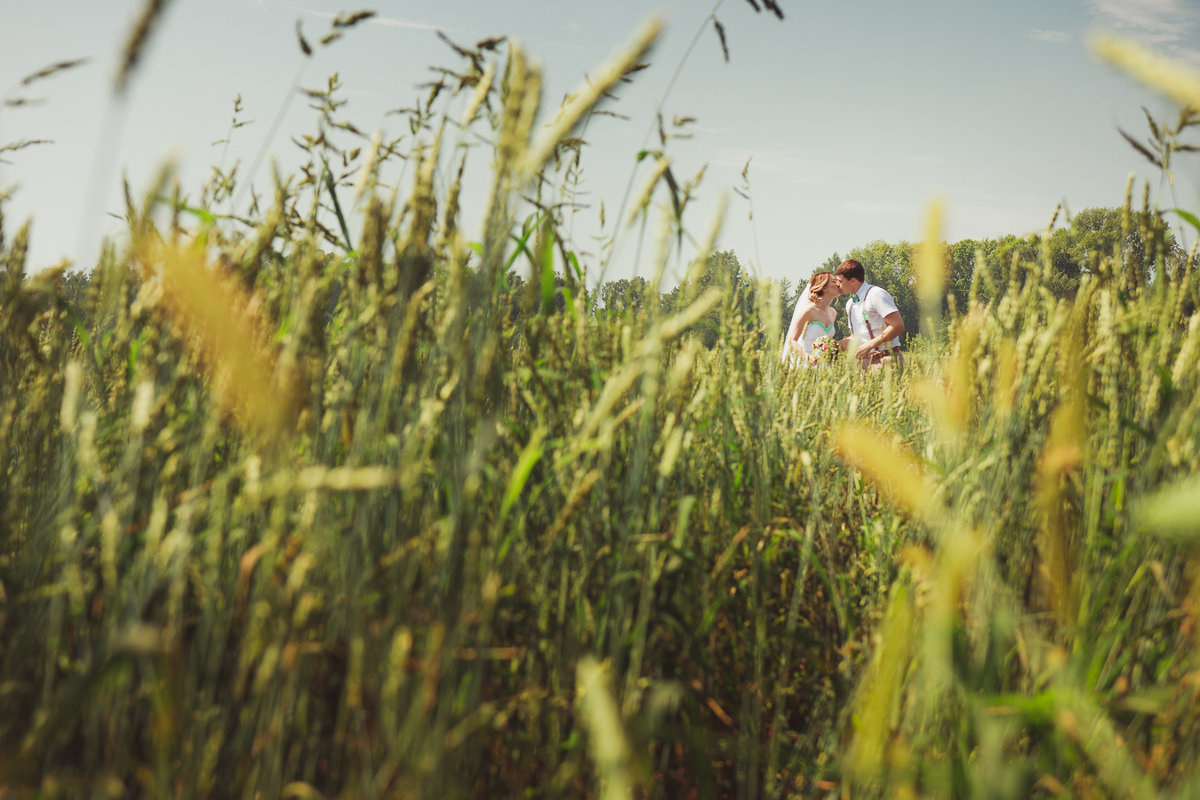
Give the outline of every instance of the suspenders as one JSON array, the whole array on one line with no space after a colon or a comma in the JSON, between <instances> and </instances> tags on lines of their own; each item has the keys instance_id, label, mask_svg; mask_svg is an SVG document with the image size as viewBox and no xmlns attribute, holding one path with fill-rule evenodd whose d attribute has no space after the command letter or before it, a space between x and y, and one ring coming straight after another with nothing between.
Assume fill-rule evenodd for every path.
<instances>
[{"instance_id":1,"label":"suspenders","mask_svg":"<svg viewBox=\"0 0 1200 800\"><path fill-rule=\"evenodd\" d=\"M862 319L867 328L870 339L874 339L875 335L869 321L869 319L866 308L866 300L869 294L870 289L875 287L871 285L864 294L861 303L861 313Z\"/></svg>"},{"instance_id":2,"label":"suspenders","mask_svg":"<svg viewBox=\"0 0 1200 800\"><path fill-rule=\"evenodd\" d=\"M870 285L864 294L860 303L862 320L867 329L870 339L875 339L875 334L869 321L869 317L866 311L866 300L870 290L877 287L874 285ZM884 343L873 350L873 354L892 354L892 350L899 354L899 343L890 345Z\"/></svg>"}]
</instances>

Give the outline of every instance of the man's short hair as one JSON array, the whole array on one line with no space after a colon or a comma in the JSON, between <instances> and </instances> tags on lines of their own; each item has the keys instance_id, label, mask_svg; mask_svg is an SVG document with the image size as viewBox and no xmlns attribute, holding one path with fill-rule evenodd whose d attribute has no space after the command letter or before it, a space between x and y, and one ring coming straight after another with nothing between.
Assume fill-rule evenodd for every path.
<instances>
[{"instance_id":1,"label":"man's short hair","mask_svg":"<svg viewBox=\"0 0 1200 800\"><path fill-rule=\"evenodd\" d=\"M834 273L848 279L855 279L861 281L865 281L865 274L864 269L861 263L854 259L848 259L840 263Z\"/></svg>"}]
</instances>

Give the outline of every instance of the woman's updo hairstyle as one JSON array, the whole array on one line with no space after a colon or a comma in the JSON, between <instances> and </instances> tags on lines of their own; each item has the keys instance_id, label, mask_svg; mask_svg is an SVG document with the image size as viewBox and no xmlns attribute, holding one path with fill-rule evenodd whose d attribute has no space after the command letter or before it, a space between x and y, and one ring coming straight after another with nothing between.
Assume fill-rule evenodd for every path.
<instances>
[{"instance_id":1,"label":"woman's updo hairstyle","mask_svg":"<svg viewBox=\"0 0 1200 800\"><path fill-rule=\"evenodd\" d=\"M834 276L829 272L819 272L812 275L809 284L809 292L808 297L811 302L816 303L824 297Z\"/></svg>"}]
</instances>

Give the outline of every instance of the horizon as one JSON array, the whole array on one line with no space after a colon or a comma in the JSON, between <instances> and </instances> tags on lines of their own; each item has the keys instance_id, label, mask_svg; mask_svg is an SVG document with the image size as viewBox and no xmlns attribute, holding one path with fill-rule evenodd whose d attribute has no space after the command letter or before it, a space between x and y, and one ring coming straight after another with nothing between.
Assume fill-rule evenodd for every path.
<instances>
[{"instance_id":1,"label":"horizon","mask_svg":"<svg viewBox=\"0 0 1200 800\"><path fill-rule=\"evenodd\" d=\"M680 184L705 171L684 225L691 234L708 230L719 205L726 202L724 223L713 249L732 251L752 275L801 282L830 257L875 242L916 242L929 203L943 202L947 243L1043 232L1057 204L1065 207L1059 225L1086 208L1120 206L1131 174L1137 199L1147 181L1159 208L1200 209L1197 160L1180 153L1173 188L1119 133L1146 138L1144 107L1159 121L1173 123L1179 109L1095 60L1086 45L1094 30L1111 30L1136 38L1185 63L1200 64L1194 43L1200 8L1185 2L1074 0L1049 7L1031 0L967 11L949 0L927 0L903 11L876 0L861 0L832 9L783 7L783 20L739 2L714 5L729 50L728 64L709 14L674 0L658 4L668 23L649 64L620 95L586 130L583 166L585 205L571 225L591 283L649 274L660 212L655 211L645 230L625 229L606 274L599 275L594 236L611 233L621 198L641 189L654 159L636 160L638 151L657 147L655 113L660 103L668 132L674 119L694 117L666 147ZM34 138L55 142L8 153L0 168L0 188L17 188L4 209L10 226L32 219L29 272L39 272L69 258L77 271L91 268L102 237L118 234L122 174L139 198L160 166L175 156L184 191L194 198L215 163L258 165L250 179L260 194L268 189L272 158L290 172L291 137L311 130L313 116L291 86L319 86L335 71L345 87L347 118L365 132L402 133L405 121L386 110L412 104L434 65L455 65L456 55L438 33L464 45L492 35L513 35L544 66L543 120L551 118L561 98L619 47L645 17L645 6L622 2L605 9L562 7L529 16L467 0L406 14L404 3L380 4L380 14L305 60L296 42L297 24L314 44L339 8L322 1L301 8L276 0L227 0L169 5L122 99L113 94L110 77L139 2L124 2L125 16L102 13L81 0L52 0L35 8L10 7L12 45L0 52L7 100L20 78L59 60L90 57L90 62L29 88L42 103L0 111L0 145ZM249 124L230 131L228 119L239 95ZM478 226L469 202L484 192L466 194L460 225ZM1180 244L1189 247L1196 236L1169 219ZM687 249L666 274L664 284L680 279ZM486 186L486 173L468 177L469 186ZM482 170L487 155L476 151L472 169ZM668 202L660 187L653 198L656 208ZM852 46L827 33L846 30ZM603 204L607 229L597 224Z\"/></svg>"}]
</instances>

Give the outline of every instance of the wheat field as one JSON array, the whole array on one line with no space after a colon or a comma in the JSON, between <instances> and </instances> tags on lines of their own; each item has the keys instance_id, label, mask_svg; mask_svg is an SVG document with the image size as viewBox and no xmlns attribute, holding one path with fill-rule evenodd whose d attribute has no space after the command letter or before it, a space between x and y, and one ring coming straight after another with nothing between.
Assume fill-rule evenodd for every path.
<instances>
[{"instance_id":1,"label":"wheat field","mask_svg":"<svg viewBox=\"0 0 1200 800\"><path fill-rule=\"evenodd\" d=\"M26 275L26 227L0 234L0 797L464 798L469 797L1190 797L1200 790L1198 534L1200 530L1200 287L1194 252L1181 263L1122 251L1099 253L1073 297L1055 295L1050 258L981 267L967 307L945 311L941 248L923 247L917 273L926 327L903 375L863 373L849 363L818 371L780 368L780 288L765 281L748 310L731 287L700 280L704 250L671 309L602 314L569 239L551 213L523 226L521 193L559 168L574 129L608 88L634 68L658 33L648 25L546 129L535 126L540 75L516 45L484 47L455 117L494 142L494 184L480 240L458 226L460 183L435 180L453 134L435 117L430 145L408 155L411 179L404 192L381 192L376 176L392 151L378 140L339 176L333 154L313 143L311 170L277 179L250 219L232 221L185 202L169 168L141 199L127 191L128 239L111 243L86 279L59 269ZM150 3L130 38L129 71L161 5ZM320 125L337 122L332 81ZM1127 226L1141 217L1131 188L1125 199ZM354 195L363 210L356 230L345 213ZM203 196L218 200L237 187L212 185ZM936 207L925 239L940 241ZM512 280L518 257L532 279Z\"/></svg>"}]
</instances>

